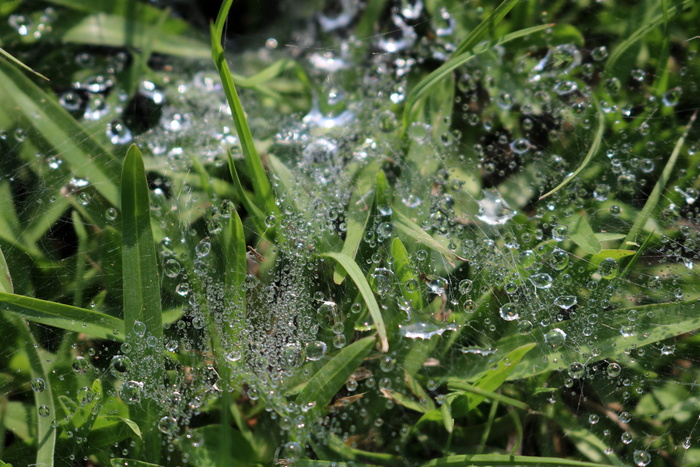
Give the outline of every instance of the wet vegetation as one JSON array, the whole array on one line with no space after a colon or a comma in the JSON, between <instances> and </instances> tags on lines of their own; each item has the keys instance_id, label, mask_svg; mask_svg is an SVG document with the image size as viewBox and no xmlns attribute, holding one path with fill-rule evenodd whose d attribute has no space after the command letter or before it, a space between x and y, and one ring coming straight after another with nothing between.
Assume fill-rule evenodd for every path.
<instances>
[{"instance_id":1,"label":"wet vegetation","mask_svg":"<svg viewBox=\"0 0 700 467\"><path fill-rule=\"evenodd\" d=\"M193 1L79 0L15 0L0 2L0 322L0 465L152 466L187 465L626 465L649 466L700 465L698 379L700 281L694 268L699 257L698 60L700 7L692 0L570 1L345 0L238 2L225 1L219 13Z\"/></svg>"}]
</instances>

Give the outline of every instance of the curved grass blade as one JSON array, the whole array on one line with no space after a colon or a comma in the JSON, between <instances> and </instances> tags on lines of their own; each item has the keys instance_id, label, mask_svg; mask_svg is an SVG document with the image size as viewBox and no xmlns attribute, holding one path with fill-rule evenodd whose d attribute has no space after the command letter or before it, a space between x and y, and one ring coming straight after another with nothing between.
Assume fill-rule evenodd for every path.
<instances>
[{"instance_id":1,"label":"curved grass blade","mask_svg":"<svg viewBox=\"0 0 700 467\"><path fill-rule=\"evenodd\" d=\"M362 169L355 182L355 189L349 203L346 217L347 227L345 241L341 252L354 260L363 238L372 211L372 207L375 192L374 185L379 168L378 163L371 163ZM336 284L340 284L344 281L346 273L343 267L337 264L334 273L333 279Z\"/></svg>"},{"instance_id":2,"label":"curved grass blade","mask_svg":"<svg viewBox=\"0 0 700 467\"><path fill-rule=\"evenodd\" d=\"M122 216L122 254L124 321L126 329L132 340L142 339L132 331L136 320L145 323L148 334L162 338L162 316L159 273L157 265L157 256L151 226L149 193L142 156L136 145L132 145L128 151L123 165L121 202ZM132 342L133 349L139 347L136 342Z\"/></svg>"},{"instance_id":3,"label":"curved grass blade","mask_svg":"<svg viewBox=\"0 0 700 467\"><path fill-rule=\"evenodd\" d=\"M257 205L268 214L277 213L278 209L273 196L271 186L260 157L255 146L253 138L229 68L225 58L224 50L221 42L225 23L233 0L225 0L222 4L215 24L211 25L212 47L212 58L219 72L224 90L232 113L235 126L240 142L246 165L250 174Z\"/></svg>"},{"instance_id":4,"label":"curved grass blade","mask_svg":"<svg viewBox=\"0 0 700 467\"><path fill-rule=\"evenodd\" d=\"M627 249L631 248L637 236L648 220L661 198L666 185L670 177L686 138L697 116L698 111L696 110L691 117L683 132L682 136L678 140L660 176L655 184L653 189L640 213L636 217L635 221L621 245L620 249Z\"/></svg>"},{"instance_id":5,"label":"curved grass blade","mask_svg":"<svg viewBox=\"0 0 700 467\"><path fill-rule=\"evenodd\" d=\"M26 70L47 81L50 79L40 73L34 70L12 55L0 47L0 55L1 55L16 65Z\"/></svg>"},{"instance_id":6,"label":"curved grass blade","mask_svg":"<svg viewBox=\"0 0 700 467\"><path fill-rule=\"evenodd\" d=\"M265 215L258 205L251 200L243 187L234 164L230 151L228 151L228 162L229 168L233 182L234 188L238 197L243 204L261 236L262 234L268 230L264 223Z\"/></svg>"},{"instance_id":7,"label":"curved grass blade","mask_svg":"<svg viewBox=\"0 0 700 467\"><path fill-rule=\"evenodd\" d=\"M87 334L93 337L112 340L123 340L125 326L122 320L106 314L62 304L14 294L0 292L0 308L13 314L28 320L70 331Z\"/></svg>"},{"instance_id":8,"label":"curved grass blade","mask_svg":"<svg viewBox=\"0 0 700 467\"><path fill-rule=\"evenodd\" d=\"M454 264L448 259L450 258L462 261L467 261L466 259L459 256L445 247L422 229L413 221L408 217L397 210L394 210L395 216L394 222L395 226L409 238L417 243L420 243L432 249L441 255L454 266Z\"/></svg>"},{"instance_id":9,"label":"curved grass blade","mask_svg":"<svg viewBox=\"0 0 700 467\"><path fill-rule=\"evenodd\" d=\"M651 31L665 22L667 22L679 12L691 7L696 3L695 0L686 0L677 6L672 6L662 13L655 16L650 20L645 22L641 27L631 34L614 49L610 55L605 65L605 69L606 75L610 73L624 53L634 44Z\"/></svg>"},{"instance_id":10,"label":"curved grass blade","mask_svg":"<svg viewBox=\"0 0 700 467\"><path fill-rule=\"evenodd\" d=\"M600 147L605 127L605 118L601 108L597 100L594 99L595 106L598 114L598 127L592 143L586 156L575 172L567 176L562 182L553 189L540 197L539 200L542 200L557 192L570 183L579 173L583 171L597 153Z\"/></svg>"},{"instance_id":11,"label":"curved grass blade","mask_svg":"<svg viewBox=\"0 0 700 467\"><path fill-rule=\"evenodd\" d=\"M365 277L357 264L353 259L342 253L328 253L321 255L333 259L344 268L355 284L360 292L368 308L374 323L380 340L382 352L387 352L389 348L386 327L379 306L369 285Z\"/></svg>"},{"instance_id":12,"label":"curved grass blade","mask_svg":"<svg viewBox=\"0 0 700 467\"><path fill-rule=\"evenodd\" d=\"M9 294L13 293L14 289L11 276L9 270L6 260L3 253L0 248L0 293L7 293Z\"/></svg>"},{"instance_id":13,"label":"curved grass blade","mask_svg":"<svg viewBox=\"0 0 700 467\"><path fill-rule=\"evenodd\" d=\"M311 378L297 397L297 403L302 404L314 402L318 408L325 407L342 387L364 359L370 351L375 341L375 336L367 336L343 348Z\"/></svg>"},{"instance_id":14,"label":"curved grass blade","mask_svg":"<svg viewBox=\"0 0 700 467\"><path fill-rule=\"evenodd\" d=\"M472 455L457 455L434 459L421 465L424 467L450 466L461 467L467 465L482 466L505 465L526 465L545 466L547 465L573 467L601 467L609 465L590 462L580 461L563 458L509 455L503 454L476 454Z\"/></svg>"},{"instance_id":15,"label":"curved grass blade","mask_svg":"<svg viewBox=\"0 0 700 467\"><path fill-rule=\"evenodd\" d=\"M53 152L60 155L62 160L69 165L73 176L88 179L92 186L114 206L118 206L119 197L115 174L118 173L118 162L111 152L95 140L89 132L82 126L56 101L55 97L46 93L9 62L0 59L0 94L10 101L3 104L5 109L16 107L18 115L12 118L21 117L21 121L33 126L37 134L50 149L44 152ZM56 193L60 190L57 186Z\"/></svg>"},{"instance_id":16,"label":"curved grass blade","mask_svg":"<svg viewBox=\"0 0 700 467\"><path fill-rule=\"evenodd\" d=\"M474 46L472 53L467 53L470 49L464 49L464 51L459 53L455 52L452 58L432 72L417 84L411 91L408 97L404 108L403 119L404 131L407 127L414 107L418 101L428 94L430 90L453 71L466 63L477 55L486 51L494 47L531 34L545 30L553 26L553 24L546 24L520 30L506 35L499 39L487 43ZM469 39L468 36L465 41Z\"/></svg>"}]
</instances>

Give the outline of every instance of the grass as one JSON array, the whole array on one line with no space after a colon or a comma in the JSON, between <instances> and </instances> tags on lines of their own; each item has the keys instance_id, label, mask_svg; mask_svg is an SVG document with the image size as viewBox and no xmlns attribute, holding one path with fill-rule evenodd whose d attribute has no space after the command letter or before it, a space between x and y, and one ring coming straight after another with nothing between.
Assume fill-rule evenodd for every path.
<instances>
[{"instance_id":1,"label":"grass","mask_svg":"<svg viewBox=\"0 0 700 467\"><path fill-rule=\"evenodd\" d=\"M697 67L697 6L692 2L644 1L633 9L621 3L503 1L500 5L442 0L420 4L371 0L339 29L277 40L295 44L289 54L272 41L254 50L239 50L232 0L224 1L205 38L198 6L170 5L175 11L130 0L95 2L60 0L0 4L0 151L0 319L7 338L0 345L0 465L639 465L699 465L696 396L700 289L696 271L698 248ZM338 12L282 2L281 26L299 20L297 32L318 29Z\"/></svg>"}]
</instances>

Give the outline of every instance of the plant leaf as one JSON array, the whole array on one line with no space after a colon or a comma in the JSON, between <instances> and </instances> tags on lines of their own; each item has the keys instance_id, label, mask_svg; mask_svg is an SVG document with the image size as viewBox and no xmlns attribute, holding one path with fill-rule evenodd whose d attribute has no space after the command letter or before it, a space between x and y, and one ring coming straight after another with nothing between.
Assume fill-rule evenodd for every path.
<instances>
[{"instance_id":1,"label":"plant leaf","mask_svg":"<svg viewBox=\"0 0 700 467\"><path fill-rule=\"evenodd\" d=\"M52 326L62 329L79 333L84 333L97 338L113 340L124 340L124 321L109 315L93 311L62 304L14 294L0 293L0 308L30 321Z\"/></svg>"},{"instance_id":2,"label":"plant leaf","mask_svg":"<svg viewBox=\"0 0 700 467\"><path fill-rule=\"evenodd\" d=\"M16 65L26 70L47 81L49 81L49 79L40 73L36 71L29 67L21 61L2 48L0 46L0 54L8 60L12 62Z\"/></svg>"},{"instance_id":3,"label":"plant leaf","mask_svg":"<svg viewBox=\"0 0 700 467\"><path fill-rule=\"evenodd\" d=\"M145 324L148 333L158 338L162 337L162 316L159 273L157 263L157 256L151 227L149 191L141 151L133 144L129 149L123 164L121 193L122 225L122 242L124 325L132 340L132 345L136 348L141 337L133 331L135 322L139 321Z\"/></svg>"},{"instance_id":4,"label":"plant leaf","mask_svg":"<svg viewBox=\"0 0 700 467\"><path fill-rule=\"evenodd\" d=\"M318 408L326 406L332 398L343 386L348 379L368 354L375 342L375 336L368 336L352 343L342 349L310 379L296 399L298 404L305 404L314 402Z\"/></svg>"},{"instance_id":5,"label":"plant leaf","mask_svg":"<svg viewBox=\"0 0 700 467\"><path fill-rule=\"evenodd\" d=\"M368 308L375 325L380 340L382 352L387 352L389 348L386 327L379 306L369 285L365 277L357 264L353 259L342 253L327 253L322 255L333 259L344 268L347 273L348 273L360 292Z\"/></svg>"},{"instance_id":6,"label":"plant leaf","mask_svg":"<svg viewBox=\"0 0 700 467\"><path fill-rule=\"evenodd\" d=\"M0 292L5 293L11 294L14 290L10 273L6 260L2 251L0 248Z\"/></svg>"},{"instance_id":7,"label":"plant leaf","mask_svg":"<svg viewBox=\"0 0 700 467\"><path fill-rule=\"evenodd\" d=\"M459 467L468 465L481 466L508 465L528 465L543 466L547 465L573 467L602 467L609 464L603 464L559 458L549 457L521 456L502 454L474 454L472 455L456 455L435 459L423 464L422 467L452 466Z\"/></svg>"},{"instance_id":8,"label":"plant leaf","mask_svg":"<svg viewBox=\"0 0 700 467\"><path fill-rule=\"evenodd\" d=\"M585 213L581 213L573 218L568 225L569 225L569 230L568 237L573 241L587 254L598 254L601 250L601 245L590 225L588 221L588 217Z\"/></svg>"}]
</instances>

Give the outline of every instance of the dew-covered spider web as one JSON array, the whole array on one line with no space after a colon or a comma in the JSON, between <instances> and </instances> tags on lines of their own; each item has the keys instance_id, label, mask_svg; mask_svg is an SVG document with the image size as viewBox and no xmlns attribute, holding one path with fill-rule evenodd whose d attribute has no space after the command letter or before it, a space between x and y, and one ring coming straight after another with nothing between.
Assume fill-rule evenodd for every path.
<instances>
[{"instance_id":1,"label":"dew-covered spider web","mask_svg":"<svg viewBox=\"0 0 700 467\"><path fill-rule=\"evenodd\" d=\"M30 325L50 380L32 378L27 357L11 331L2 348L2 455L7 461L34 463L38 418L50 418L57 437L55 465L109 465L110 459L137 457L148 426L157 432L162 465L214 465L226 449L218 423L233 426L234 460L242 465L292 464L302 460L418 465L438 457L498 454L567 458L608 465L693 465L700 462L698 416L698 237L697 54L692 8L680 3L666 22L656 22L664 1L630 11L610 1L544 8L532 1L519 4L490 38L416 101L412 93L426 76L443 66L490 10L478 2L403 0L381 2L327 1L284 37L232 37L225 43L234 72L253 77L239 84L241 100L272 189L274 210L259 205L254 171L247 164L218 73L211 62L153 54L145 77L131 72L139 56L122 47L73 44L57 53L71 65L53 76L22 47L29 64L53 79L45 88L77 122L64 139L51 140L44 129L51 116L32 91L0 82L0 139L0 243L18 294L71 305L123 319L120 199L93 167L118 171L128 145L136 143L144 154L163 308L163 336L140 321L107 339L39 324ZM2 44L42 43L69 18L70 8L31 2L9 13L0 29ZM245 269L231 267L230 226L240 217ZM13 331L18 312L3 300L3 326ZM54 413L31 397L52 388ZM77 163L74 147L104 149ZM649 24L655 25L635 41L624 41ZM237 43L255 44L243 54Z\"/></svg>"}]
</instances>

